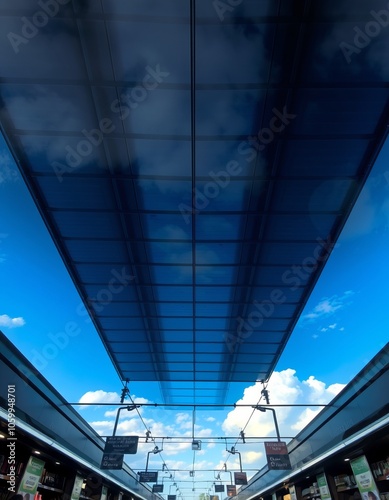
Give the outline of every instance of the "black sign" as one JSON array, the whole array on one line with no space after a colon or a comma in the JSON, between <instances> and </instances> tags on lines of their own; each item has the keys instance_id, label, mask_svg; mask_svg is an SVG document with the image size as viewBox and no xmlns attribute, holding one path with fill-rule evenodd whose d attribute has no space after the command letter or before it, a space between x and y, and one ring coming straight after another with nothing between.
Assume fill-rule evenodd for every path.
<instances>
[{"instance_id":1,"label":"black sign","mask_svg":"<svg viewBox=\"0 0 389 500\"><path fill-rule=\"evenodd\" d=\"M265 442L265 447L267 458L268 466L270 470L291 470L291 466L289 457L287 447L285 442Z\"/></svg>"},{"instance_id":2,"label":"black sign","mask_svg":"<svg viewBox=\"0 0 389 500\"><path fill-rule=\"evenodd\" d=\"M168 495L167 498L167 500L176 500L176 495Z\"/></svg>"},{"instance_id":3,"label":"black sign","mask_svg":"<svg viewBox=\"0 0 389 500\"><path fill-rule=\"evenodd\" d=\"M141 482L151 482L156 483L158 479L158 472L139 472L140 479L138 480Z\"/></svg>"},{"instance_id":4,"label":"black sign","mask_svg":"<svg viewBox=\"0 0 389 500\"><path fill-rule=\"evenodd\" d=\"M111 454L103 454L103 458L102 459L100 468L103 469L109 469L118 470L122 469L123 461L123 454L113 453Z\"/></svg>"},{"instance_id":5,"label":"black sign","mask_svg":"<svg viewBox=\"0 0 389 500\"><path fill-rule=\"evenodd\" d=\"M110 454L110 453L129 454L137 454L138 441L139 437L137 436L111 436L107 437L104 452Z\"/></svg>"},{"instance_id":6,"label":"black sign","mask_svg":"<svg viewBox=\"0 0 389 500\"><path fill-rule=\"evenodd\" d=\"M224 485L222 484L218 485L217 483L215 486L215 492L224 492Z\"/></svg>"},{"instance_id":7,"label":"black sign","mask_svg":"<svg viewBox=\"0 0 389 500\"><path fill-rule=\"evenodd\" d=\"M245 472L235 472L234 475L235 481L235 485L247 485L247 476Z\"/></svg>"},{"instance_id":8,"label":"black sign","mask_svg":"<svg viewBox=\"0 0 389 500\"><path fill-rule=\"evenodd\" d=\"M228 497L232 497L236 495L236 486L234 485L227 485L227 495Z\"/></svg>"},{"instance_id":9,"label":"black sign","mask_svg":"<svg viewBox=\"0 0 389 500\"><path fill-rule=\"evenodd\" d=\"M163 484L154 484L152 490L153 493L157 493L158 491L158 493L163 492L164 486Z\"/></svg>"}]
</instances>

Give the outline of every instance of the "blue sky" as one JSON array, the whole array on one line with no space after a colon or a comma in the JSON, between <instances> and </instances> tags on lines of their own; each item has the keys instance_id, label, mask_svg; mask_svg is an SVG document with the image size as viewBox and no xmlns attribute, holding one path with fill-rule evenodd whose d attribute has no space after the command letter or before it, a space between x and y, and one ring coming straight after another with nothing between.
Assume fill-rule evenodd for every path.
<instances>
[{"instance_id":1,"label":"blue sky","mask_svg":"<svg viewBox=\"0 0 389 500\"><path fill-rule=\"evenodd\" d=\"M387 261L389 238L389 144L386 144L303 313L269 383L271 403L327 403L387 343L389 322L387 313L389 272ZM0 147L0 250L1 288L0 329L64 396L68 401L117 402L121 387L120 381L92 325L86 316L80 315L80 299L16 167L2 141ZM151 456L149 468L162 468L161 456L170 469L190 470L193 465L193 453L190 448L193 420L192 412L145 408L140 410L143 421L136 412L122 414L117 433L144 435L147 427L154 436L187 436L187 443L174 443L168 440L142 444L137 455L129 457L127 461L134 469L144 469L147 452L156 444L164 449L163 454ZM227 459L229 467L238 468L237 456L227 454L225 441L216 442L212 437L237 436L246 422L246 437L274 436L273 422L269 413L253 412L250 407L196 413L195 435L203 440L203 449L195 454L195 469L219 470ZM282 436L294 436L319 409L282 409L277 412ZM90 406L79 411L101 435L111 435L114 421L114 407ZM236 447L242 454L243 469L250 475L265 463L263 443L251 441ZM162 402L158 386L154 384L131 383L131 396L138 402ZM232 392L233 402L257 403L262 387L258 384ZM213 485L214 473L199 472L195 476L197 485L195 495ZM174 478L183 494L193 486L187 472L178 472ZM167 480L165 494L176 488ZM59 348L52 339L65 339ZM229 481L229 474L222 474L222 479ZM227 440L229 447L234 445L233 440Z\"/></svg>"}]
</instances>

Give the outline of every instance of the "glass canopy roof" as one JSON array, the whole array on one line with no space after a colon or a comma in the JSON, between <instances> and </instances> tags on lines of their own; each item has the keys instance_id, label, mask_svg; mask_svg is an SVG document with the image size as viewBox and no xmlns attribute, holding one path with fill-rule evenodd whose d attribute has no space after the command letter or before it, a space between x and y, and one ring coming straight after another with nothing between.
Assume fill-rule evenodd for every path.
<instances>
[{"instance_id":1,"label":"glass canopy roof","mask_svg":"<svg viewBox=\"0 0 389 500\"><path fill-rule=\"evenodd\" d=\"M351 51L356 30L372 20L371 10L387 8L387 1L328 0L324 1L260 0L213 2L209 0L85 0L42 2L47 10L28 0L0 2L0 47L2 63L0 85L2 129L34 199L121 379L160 382L167 403L223 403L230 383L268 380L371 168L385 137L388 118L388 37L371 37L367 48Z\"/></svg>"}]
</instances>

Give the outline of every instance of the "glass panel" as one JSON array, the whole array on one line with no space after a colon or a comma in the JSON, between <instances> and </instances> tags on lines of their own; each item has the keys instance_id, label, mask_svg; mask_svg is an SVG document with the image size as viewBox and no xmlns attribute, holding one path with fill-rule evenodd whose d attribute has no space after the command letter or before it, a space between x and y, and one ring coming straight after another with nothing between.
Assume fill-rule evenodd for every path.
<instances>
[{"instance_id":1,"label":"glass panel","mask_svg":"<svg viewBox=\"0 0 389 500\"><path fill-rule=\"evenodd\" d=\"M148 245L148 255L150 263L165 263L178 264L176 263L185 264L192 264L192 245L183 243L174 243L170 242L168 243L156 242Z\"/></svg>"},{"instance_id":2,"label":"glass panel","mask_svg":"<svg viewBox=\"0 0 389 500\"><path fill-rule=\"evenodd\" d=\"M193 291L192 286L171 286L165 287L159 286L155 286L154 289L159 300L176 302L174 301L191 301L193 298Z\"/></svg>"},{"instance_id":3,"label":"glass panel","mask_svg":"<svg viewBox=\"0 0 389 500\"><path fill-rule=\"evenodd\" d=\"M66 246L72 258L77 262L104 262L109 261L113 263L121 263L126 264L128 261L128 255L127 250L122 241L83 240L74 240L72 241L67 241Z\"/></svg>"},{"instance_id":4,"label":"glass panel","mask_svg":"<svg viewBox=\"0 0 389 500\"><path fill-rule=\"evenodd\" d=\"M152 239L175 240L190 240L192 236L192 228L191 223L187 224L183 217L180 215L164 214L163 213L157 214L144 214L142 217L145 237Z\"/></svg>"},{"instance_id":5,"label":"glass panel","mask_svg":"<svg viewBox=\"0 0 389 500\"><path fill-rule=\"evenodd\" d=\"M236 24L223 23L199 24L196 28L196 52L197 56L196 77L199 83L224 84L234 84L267 83L271 58L263 57L264 51L270 53L274 36L275 26L271 24L255 24L251 22L239 28ZM214 2L215 12L217 9L217 2Z\"/></svg>"},{"instance_id":6,"label":"glass panel","mask_svg":"<svg viewBox=\"0 0 389 500\"><path fill-rule=\"evenodd\" d=\"M160 23L139 21L135 22L119 20L121 21L106 21L107 26L116 79L120 81L140 82L147 91L150 101L160 83L190 83L190 50L189 43L190 39L187 23ZM153 2L152 13L153 12L156 4ZM145 102L139 102L142 106Z\"/></svg>"},{"instance_id":7,"label":"glass panel","mask_svg":"<svg viewBox=\"0 0 389 500\"><path fill-rule=\"evenodd\" d=\"M138 196L142 201L143 207L149 210L172 211L180 211L180 205L187 203L191 206L191 183L183 181L161 180L149 180L143 179L137 181L137 190Z\"/></svg>"},{"instance_id":8,"label":"glass panel","mask_svg":"<svg viewBox=\"0 0 389 500\"><path fill-rule=\"evenodd\" d=\"M13 122L13 126L18 129L39 131L64 132L72 131L81 133L85 129L93 129L96 125L90 91L86 87L73 85L69 86L56 85L50 86L42 84L38 85L15 85L1 84L0 89L4 104ZM79 147L80 151L92 151L93 147L85 140ZM55 114L51 110L56 110Z\"/></svg>"},{"instance_id":9,"label":"glass panel","mask_svg":"<svg viewBox=\"0 0 389 500\"><path fill-rule=\"evenodd\" d=\"M115 204L110 185L103 179L96 179L92 178L82 179L77 179L65 176L60 184L57 179L40 177L36 181L45 194L46 200L50 208L59 208L92 209L98 211L101 209L115 209Z\"/></svg>"},{"instance_id":10,"label":"glass panel","mask_svg":"<svg viewBox=\"0 0 389 500\"><path fill-rule=\"evenodd\" d=\"M133 173L139 176L184 177L191 179L191 153L190 142L187 140L176 141L168 140L149 140L133 139L129 141L132 159L132 169Z\"/></svg>"},{"instance_id":11,"label":"glass panel","mask_svg":"<svg viewBox=\"0 0 389 500\"><path fill-rule=\"evenodd\" d=\"M82 61L82 56L77 35L77 27L73 19L60 19L66 12L72 16L70 4L62 6L58 1L55 5L58 9L57 18L49 18L50 29L39 29L39 36L34 37L33 43L28 43L27 38L22 36L21 32L28 27L23 23L20 16L34 16L39 10L39 4L27 1L20 10L20 14L12 18L9 14L11 5L7 6L7 15L0 18L0 30L5 39L11 32L20 37L15 36L12 44L10 36L6 41L8 57L2 51L2 60L8 62L2 65L2 77L7 78L21 78L50 79L54 76L60 80L84 80L87 76ZM17 8L16 4L21 2L12 1L12 9L14 13ZM20 44L20 39L25 41ZM66 51L66 57L62 56ZM42 15L41 22L44 19Z\"/></svg>"},{"instance_id":12,"label":"glass panel","mask_svg":"<svg viewBox=\"0 0 389 500\"><path fill-rule=\"evenodd\" d=\"M64 238L71 237L75 238L79 237L90 238L106 238L119 239L122 233L121 232L120 221L116 214L105 212L75 212L53 212L52 215L56 223L60 229L61 233Z\"/></svg>"},{"instance_id":13,"label":"glass panel","mask_svg":"<svg viewBox=\"0 0 389 500\"><path fill-rule=\"evenodd\" d=\"M154 277L153 282L157 284L192 284L192 270L191 266L178 265L174 266L156 266L150 266L150 270Z\"/></svg>"},{"instance_id":14,"label":"glass panel","mask_svg":"<svg viewBox=\"0 0 389 500\"><path fill-rule=\"evenodd\" d=\"M234 240L240 238L245 226L246 220L246 216L236 215L216 215L206 214L202 213L196 219L196 240Z\"/></svg>"},{"instance_id":15,"label":"glass panel","mask_svg":"<svg viewBox=\"0 0 389 500\"><path fill-rule=\"evenodd\" d=\"M196 264L204 265L227 264L232 264L236 263L237 259L238 250L239 248L237 244L221 243L197 243L195 252L196 260Z\"/></svg>"},{"instance_id":16,"label":"glass panel","mask_svg":"<svg viewBox=\"0 0 389 500\"><path fill-rule=\"evenodd\" d=\"M179 137L186 140L190 133L190 95L189 91L179 90L166 90L160 86L152 91L147 91L142 87L129 85L128 87L123 87L119 89L120 100L115 106L118 111L121 105L120 114L127 134L142 134L147 138L172 138ZM161 66L161 71L168 72L166 68ZM144 71L142 78L146 78L146 71ZM158 67L154 64L153 71ZM164 76L164 77L168 82L168 77Z\"/></svg>"},{"instance_id":17,"label":"glass panel","mask_svg":"<svg viewBox=\"0 0 389 500\"><path fill-rule=\"evenodd\" d=\"M196 91L196 131L199 136L213 136L217 137L230 136L248 136L256 132L256 122L258 111L263 107L265 96L265 90L223 90L219 89L216 91L202 90ZM208 118L212 115L212 121Z\"/></svg>"}]
</instances>

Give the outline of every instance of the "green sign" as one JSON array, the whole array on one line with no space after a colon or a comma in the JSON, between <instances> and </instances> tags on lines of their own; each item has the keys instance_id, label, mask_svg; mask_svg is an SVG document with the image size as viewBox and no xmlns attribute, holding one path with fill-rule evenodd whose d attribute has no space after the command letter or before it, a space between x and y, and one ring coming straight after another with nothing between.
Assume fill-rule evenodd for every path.
<instances>
[{"instance_id":1,"label":"green sign","mask_svg":"<svg viewBox=\"0 0 389 500\"><path fill-rule=\"evenodd\" d=\"M72 491L71 496L71 500L79 500L81 494L83 482L84 482L84 478L82 476L78 475L76 475Z\"/></svg>"},{"instance_id":2,"label":"green sign","mask_svg":"<svg viewBox=\"0 0 389 500\"><path fill-rule=\"evenodd\" d=\"M294 485L290 485L289 488L289 492L291 500L297 500L297 497L295 487Z\"/></svg>"},{"instance_id":3,"label":"green sign","mask_svg":"<svg viewBox=\"0 0 389 500\"><path fill-rule=\"evenodd\" d=\"M44 468L45 462L39 459L34 456L30 456L17 493L23 495L25 499L29 498L32 499L37 491L38 485Z\"/></svg>"},{"instance_id":4,"label":"green sign","mask_svg":"<svg viewBox=\"0 0 389 500\"><path fill-rule=\"evenodd\" d=\"M316 476L317 482L320 492L321 500L331 500L331 496L326 478L325 474L321 473Z\"/></svg>"},{"instance_id":5,"label":"green sign","mask_svg":"<svg viewBox=\"0 0 389 500\"><path fill-rule=\"evenodd\" d=\"M350 461L350 464L360 493L363 500L379 500L380 497L369 465L365 456L361 456L357 458Z\"/></svg>"}]
</instances>

